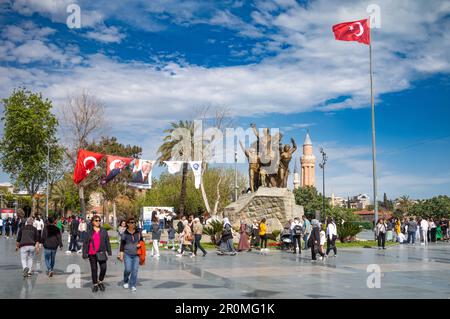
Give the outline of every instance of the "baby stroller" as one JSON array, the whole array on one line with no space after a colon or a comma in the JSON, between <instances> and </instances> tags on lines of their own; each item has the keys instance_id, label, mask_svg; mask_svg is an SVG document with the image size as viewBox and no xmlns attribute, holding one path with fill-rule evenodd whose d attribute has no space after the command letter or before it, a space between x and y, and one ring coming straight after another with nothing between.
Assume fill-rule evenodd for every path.
<instances>
[{"instance_id":1,"label":"baby stroller","mask_svg":"<svg viewBox=\"0 0 450 319\"><path fill-rule=\"evenodd\" d=\"M283 250L288 250L288 251L292 249L292 243L291 232L290 228L284 228L280 235L280 249Z\"/></svg>"}]
</instances>

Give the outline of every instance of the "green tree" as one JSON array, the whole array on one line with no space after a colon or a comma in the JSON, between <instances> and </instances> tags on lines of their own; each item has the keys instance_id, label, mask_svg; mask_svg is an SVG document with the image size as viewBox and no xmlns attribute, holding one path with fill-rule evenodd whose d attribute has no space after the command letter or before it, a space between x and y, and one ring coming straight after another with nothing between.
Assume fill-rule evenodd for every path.
<instances>
[{"instance_id":1,"label":"green tree","mask_svg":"<svg viewBox=\"0 0 450 319\"><path fill-rule=\"evenodd\" d=\"M305 213L309 216L314 216L315 211L319 210L322 211L323 207L323 201L322 194L318 192L314 186L305 186L307 187L302 187L295 190L294 193L296 204L303 206ZM325 201L325 208L328 212L330 207L329 201ZM325 218L325 215L320 217Z\"/></svg>"},{"instance_id":2,"label":"green tree","mask_svg":"<svg viewBox=\"0 0 450 319\"><path fill-rule=\"evenodd\" d=\"M409 197L408 195L402 195L398 200L399 207L398 207L404 214L408 214L410 209L412 206L412 202Z\"/></svg>"},{"instance_id":3,"label":"green tree","mask_svg":"<svg viewBox=\"0 0 450 319\"><path fill-rule=\"evenodd\" d=\"M47 152L50 147L50 163L56 164L62 161L62 155L61 150L57 143L56 133L57 133L58 122L55 116L51 111L52 107L52 103L47 99L43 99L41 93L34 93L23 88L14 91L10 97L2 100L4 106L3 115L1 119L4 124L3 136L0 142L0 151L2 155L0 160L3 170L9 174L11 179L21 188L26 189L33 199L32 208L32 214L35 214L36 203L34 196L41 188L46 179Z\"/></svg>"}]
</instances>

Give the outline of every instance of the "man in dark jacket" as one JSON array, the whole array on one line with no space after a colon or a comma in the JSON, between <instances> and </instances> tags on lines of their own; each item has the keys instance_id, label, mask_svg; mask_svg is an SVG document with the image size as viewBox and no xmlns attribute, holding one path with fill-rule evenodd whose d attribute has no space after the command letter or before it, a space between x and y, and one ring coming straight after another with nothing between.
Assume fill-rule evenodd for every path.
<instances>
[{"instance_id":1,"label":"man in dark jacket","mask_svg":"<svg viewBox=\"0 0 450 319\"><path fill-rule=\"evenodd\" d=\"M56 252L58 247L62 248L63 246L61 237L61 233L58 227L54 224L55 222L53 218L49 216L48 220L48 224L44 228L42 235L42 243L44 247L44 253L45 261L47 269L47 275L51 278L53 275L53 268L54 270Z\"/></svg>"},{"instance_id":2,"label":"man in dark jacket","mask_svg":"<svg viewBox=\"0 0 450 319\"><path fill-rule=\"evenodd\" d=\"M323 259L324 255L324 253L320 251L319 246L320 248L320 225L318 221L316 220L312 220L311 223L313 227L311 233L309 237L308 244L311 248L312 261L313 260L317 260L316 258L316 254L319 253Z\"/></svg>"},{"instance_id":3,"label":"man in dark jacket","mask_svg":"<svg viewBox=\"0 0 450 319\"><path fill-rule=\"evenodd\" d=\"M79 251L80 248L78 244L78 232L79 222L77 217L73 215L72 217L72 221L70 227L70 244L69 249L71 252L75 252Z\"/></svg>"},{"instance_id":4,"label":"man in dark jacket","mask_svg":"<svg viewBox=\"0 0 450 319\"><path fill-rule=\"evenodd\" d=\"M31 277L32 273L33 259L35 254L39 254L39 235L37 229L33 226L34 220L32 217L28 218L24 227L20 229L17 238L16 247L16 251L20 249L21 260L23 269L23 277Z\"/></svg>"}]
</instances>

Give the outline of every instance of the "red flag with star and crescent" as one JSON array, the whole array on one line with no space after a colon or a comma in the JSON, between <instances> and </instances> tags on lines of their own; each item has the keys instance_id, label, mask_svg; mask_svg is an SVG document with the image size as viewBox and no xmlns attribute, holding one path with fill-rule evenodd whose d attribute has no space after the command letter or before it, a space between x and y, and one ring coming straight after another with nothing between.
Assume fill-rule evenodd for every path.
<instances>
[{"instance_id":1,"label":"red flag with star and crescent","mask_svg":"<svg viewBox=\"0 0 450 319\"><path fill-rule=\"evenodd\" d=\"M133 158L128 158L110 155L107 155L106 163L107 165L106 178L102 180L101 184L105 184L110 181L116 176L126 167L132 162Z\"/></svg>"},{"instance_id":2,"label":"red flag with star and crescent","mask_svg":"<svg viewBox=\"0 0 450 319\"><path fill-rule=\"evenodd\" d=\"M334 25L332 28L336 40L351 41L355 41L369 45L370 45L370 30L369 19L360 20L349 22L345 22L338 24Z\"/></svg>"},{"instance_id":3,"label":"red flag with star and crescent","mask_svg":"<svg viewBox=\"0 0 450 319\"><path fill-rule=\"evenodd\" d=\"M75 167L74 174L74 180L75 184L79 184L97 165L99 161L103 158L103 154L93 152L82 149L80 149L78 153L77 160Z\"/></svg>"}]
</instances>

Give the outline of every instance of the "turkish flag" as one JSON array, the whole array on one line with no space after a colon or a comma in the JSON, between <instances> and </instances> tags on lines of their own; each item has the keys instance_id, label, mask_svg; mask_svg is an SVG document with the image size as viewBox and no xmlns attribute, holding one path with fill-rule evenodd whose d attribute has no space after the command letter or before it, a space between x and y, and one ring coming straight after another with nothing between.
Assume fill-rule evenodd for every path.
<instances>
[{"instance_id":1,"label":"turkish flag","mask_svg":"<svg viewBox=\"0 0 450 319\"><path fill-rule=\"evenodd\" d=\"M121 157L117 156L107 155L107 168L106 175L107 173L106 179L102 180L102 184L105 184L111 180L121 172L124 168L130 164L133 159L134 158L129 158Z\"/></svg>"},{"instance_id":2,"label":"turkish flag","mask_svg":"<svg viewBox=\"0 0 450 319\"><path fill-rule=\"evenodd\" d=\"M365 19L357 21L350 22L346 22L334 25L332 28L336 40L351 41L355 41L369 45L370 45L370 32L369 19Z\"/></svg>"},{"instance_id":3,"label":"turkish flag","mask_svg":"<svg viewBox=\"0 0 450 319\"><path fill-rule=\"evenodd\" d=\"M74 180L75 184L79 184L97 165L99 161L103 158L103 154L91 152L86 150L80 149L78 153L77 160L74 172Z\"/></svg>"}]
</instances>

